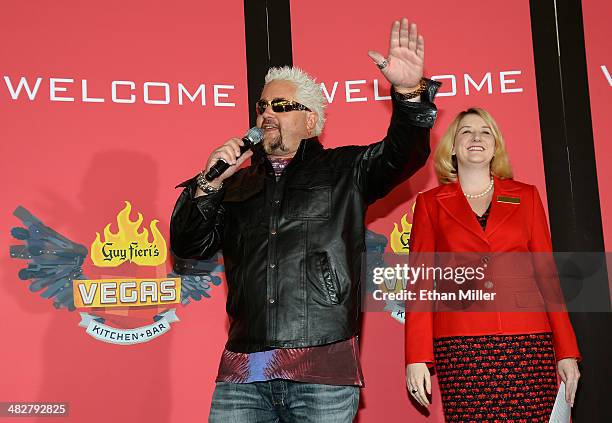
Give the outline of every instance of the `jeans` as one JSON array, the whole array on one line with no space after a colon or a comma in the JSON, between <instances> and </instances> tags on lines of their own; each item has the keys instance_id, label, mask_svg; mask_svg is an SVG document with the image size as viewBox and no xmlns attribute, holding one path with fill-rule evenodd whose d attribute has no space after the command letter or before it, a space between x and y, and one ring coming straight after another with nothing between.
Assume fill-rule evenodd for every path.
<instances>
[{"instance_id":1,"label":"jeans","mask_svg":"<svg viewBox=\"0 0 612 423\"><path fill-rule=\"evenodd\" d=\"M240 384L236 383L217 382L212 401L209 419L209 423L223 423L304 422L351 423L357 412L360 392L358 386L342 386L296 382L282 379L275 380Z\"/></svg>"}]
</instances>

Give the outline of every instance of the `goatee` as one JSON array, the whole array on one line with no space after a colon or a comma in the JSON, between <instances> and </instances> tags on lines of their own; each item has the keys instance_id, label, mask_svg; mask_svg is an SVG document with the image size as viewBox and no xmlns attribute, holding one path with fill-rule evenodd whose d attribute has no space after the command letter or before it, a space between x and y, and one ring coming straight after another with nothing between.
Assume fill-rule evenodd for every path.
<instances>
[{"instance_id":1,"label":"goatee","mask_svg":"<svg viewBox=\"0 0 612 423\"><path fill-rule=\"evenodd\" d=\"M288 147L283 143L282 135L280 134L273 139L269 142L264 142L264 148L265 152L269 155L280 151L281 152L285 153L289 151Z\"/></svg>"}]
</instances>

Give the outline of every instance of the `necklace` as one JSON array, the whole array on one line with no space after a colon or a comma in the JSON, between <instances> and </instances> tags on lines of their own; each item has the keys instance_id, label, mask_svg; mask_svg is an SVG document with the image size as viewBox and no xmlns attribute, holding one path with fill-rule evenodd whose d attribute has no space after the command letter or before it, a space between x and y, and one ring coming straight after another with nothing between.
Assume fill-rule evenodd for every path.
<instances>
[{"instance_id":1,"label":"necklace","mask_svg":"<svg viewBox=\"0 0 612 423\"><path fill-rule=\"evenodd\" d=\"M494 179L491 179L489 184L487 188L482 192L474 195L468 194L464 192L465 197L469 199L473 199L480 198L484 196L488 193L490 192L494 185Z\"/></svg>"}]
</instances>

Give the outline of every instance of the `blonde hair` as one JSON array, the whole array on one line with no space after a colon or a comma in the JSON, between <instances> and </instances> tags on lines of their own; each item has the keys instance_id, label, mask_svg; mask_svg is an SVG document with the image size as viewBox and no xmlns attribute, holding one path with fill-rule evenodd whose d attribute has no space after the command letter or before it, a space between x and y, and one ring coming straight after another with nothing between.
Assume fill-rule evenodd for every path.
<instances>
[{"instance_id":1,"label":"blonde hair","mask_svg":"<svg viewBox=\"0 0 612 423\"><path fill-rule=\"evenodd\" d=\"M470 108L459 113L452 122L442 137L434 153L434 165L437 177L441 184L456 182L458 170L456 159L452 154L453 147L458 130L460 121L467 115L472 114L481 117L490 128L495 140L495 148L494 155L490 164L490 174L501 179L512 179L512 171L507 154L503 137L495 121L487 111L481 108Z\"/></svg>"}]
</instances>

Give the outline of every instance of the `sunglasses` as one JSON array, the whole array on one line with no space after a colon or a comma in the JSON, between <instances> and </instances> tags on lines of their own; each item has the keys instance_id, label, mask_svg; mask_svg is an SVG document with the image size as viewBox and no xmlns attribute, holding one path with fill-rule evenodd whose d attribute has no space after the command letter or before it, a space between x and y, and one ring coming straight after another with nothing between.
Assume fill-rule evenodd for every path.
<instances>
[{"instance_id":1,"label":"sunglasses","mask_svg":"<svg viewBox=\"0 0 612 423\"><path fill-rule=\"evenodd\" d=\"M273 111L276 113L288 112L293 111L311 111L309 108L297 102L281 98L276 98L270 101L264 100L259 100L256 104L256 111L259 115L263 114L267 107L271 106Z\"/></svg>"}]
</instances>

